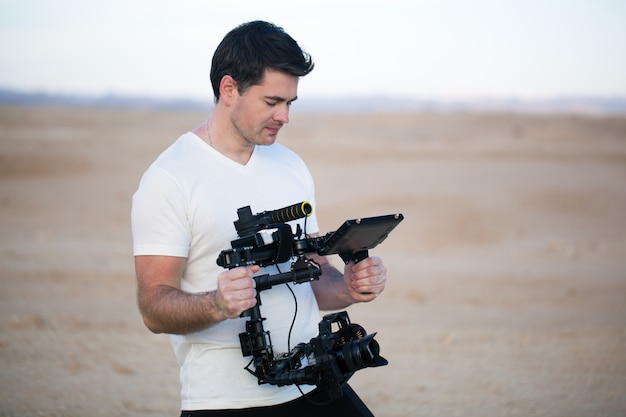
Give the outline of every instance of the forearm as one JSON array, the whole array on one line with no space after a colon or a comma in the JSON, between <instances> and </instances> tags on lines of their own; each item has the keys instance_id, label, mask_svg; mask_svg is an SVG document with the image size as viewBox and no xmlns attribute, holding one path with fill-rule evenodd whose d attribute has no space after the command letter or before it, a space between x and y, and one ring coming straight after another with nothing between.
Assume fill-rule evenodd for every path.
<instances>
[{"instance_id":1,"label":"forearm","mask_svg":"<svg viewBox=\"0 0 626 417\"><path fill-rule=\"evenodd\" d=\"M149 291L140 292L138 298L139 306L146 326L154 333L185 334L196 332L207 328L226 319L225 315L218 307L215 301L216 295L215 291L197 294L187 293L179 289L164 285L152 287Z\"/></svg>"},{"instance_id":2,"label":"forearm","mask_svg":"<svg viewBox=\"0 0 626 417\"><path fill-rule=\"evenodd\" d=\"M345 308L354 303L354 301L349 292L345 283L343 273L327 262L321 261L320 265L322 272L319 280L311 282L317 301L318 305L321 310L337 310Z\"/></svg>"}]
</instances>

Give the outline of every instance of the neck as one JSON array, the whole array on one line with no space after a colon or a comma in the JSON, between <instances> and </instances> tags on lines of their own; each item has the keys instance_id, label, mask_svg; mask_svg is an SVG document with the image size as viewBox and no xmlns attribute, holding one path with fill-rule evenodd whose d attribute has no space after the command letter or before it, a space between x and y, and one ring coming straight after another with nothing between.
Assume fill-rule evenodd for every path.
<instances>
[{"instance_id":1,"label":"neck","mask_svg":"<svg viewBox=\"0 0 626 417\"><path fill-rule=\"evenodd\" d=\"M195 134L217 151L232 160L242 165L246 165L249 161L255 148L254 144L245 143L243 146L241 141L229 140L227 139L236 136L226 132L222 132L214 120L213 115L193 130Z\"/></svg>"}]
</instances>

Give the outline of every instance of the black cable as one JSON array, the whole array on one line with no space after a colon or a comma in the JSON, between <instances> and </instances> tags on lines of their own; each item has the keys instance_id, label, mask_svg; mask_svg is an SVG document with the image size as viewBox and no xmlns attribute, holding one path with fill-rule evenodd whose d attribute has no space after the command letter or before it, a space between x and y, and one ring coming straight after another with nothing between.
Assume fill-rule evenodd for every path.
<instances>
[{"instance_id":1,"label":"black cable","mask_svg":"<svg viewBox=\"0 0 626 417\"><path fill-rule=\"evenodd\" d=\"M295 309L292 321L289 329L288 338L288 352L291 352L291 337L297 316L298 310L298 305L297 298L294 291L293 290L289 284L290 283L286 283L287 288L288 288L292 295L294 300L294 305Z\"/></svg>"}]
</instances>

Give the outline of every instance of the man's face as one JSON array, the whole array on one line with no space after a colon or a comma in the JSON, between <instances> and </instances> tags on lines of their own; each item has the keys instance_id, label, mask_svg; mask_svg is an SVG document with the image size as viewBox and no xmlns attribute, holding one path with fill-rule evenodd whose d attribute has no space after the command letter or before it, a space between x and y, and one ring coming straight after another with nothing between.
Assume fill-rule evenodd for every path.
<instances>
[{"instance_id":1,"label":"man's face","mask_svg":"<svg viewBox=\"0 0 626 417\"><path fill-rule=\"evenodd\" d=\"M270 145L275 142L279 131L283 125L289 122L289 109L292 102L296 100L297 96L298 77L276 71L267 70L263 79L259 85L252 86L240 95L237 93L230 115L232 124L242 140L248 144L261 145Z\"/></svg>"}]
</instances>

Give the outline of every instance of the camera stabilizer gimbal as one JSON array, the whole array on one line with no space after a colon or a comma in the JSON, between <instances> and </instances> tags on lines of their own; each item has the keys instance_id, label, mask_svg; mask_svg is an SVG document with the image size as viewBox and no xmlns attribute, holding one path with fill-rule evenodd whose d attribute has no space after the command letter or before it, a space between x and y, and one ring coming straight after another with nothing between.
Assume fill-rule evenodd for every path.
<instances>
[{"instance_id":1,"label":"camera stabilizer gimbal","mask_svg":"<svg viewBox=\"0 0 626 417\"><path fill-rule=\"evenodd\" d=\"M259 384L270 384L279 386L308 384L327 389L331 399L342 395L341 386L359 369L386 365L388 361L379 355L379 344L373 339L376 333L368 335L363 327L351 323L346 311L325 315L319 325L319 334L307 343L301 343L289 352L275 358L269 332L264 329L260 308L261 303L260 292L278 284L289 283L299 284L319 279L321 272L320 267L305 255L313 253L324 255L338 254L346 264L352 261L356 263L368 257L368 250L380 244L403 218L403 214L397 214L344 221L340 228L321 237L302 237L303 232L298 224L295 235L287 222L308 216L313 212L310 203L304 202L280 209L253 215L249 206L238 209L238 219L234 224L239 238L231 242L231 249L222 250L217 260L218 265L228 269L249 265L269 266L292 260L290 271L276 274L255 276L257 295L257 305L241 314L249 318L246 322L246 331L239 334L242 355L254 357L245 369L257 377ZM338 325L338 331L332 332L333 324Z\"/></svg>"}]
</instances>

